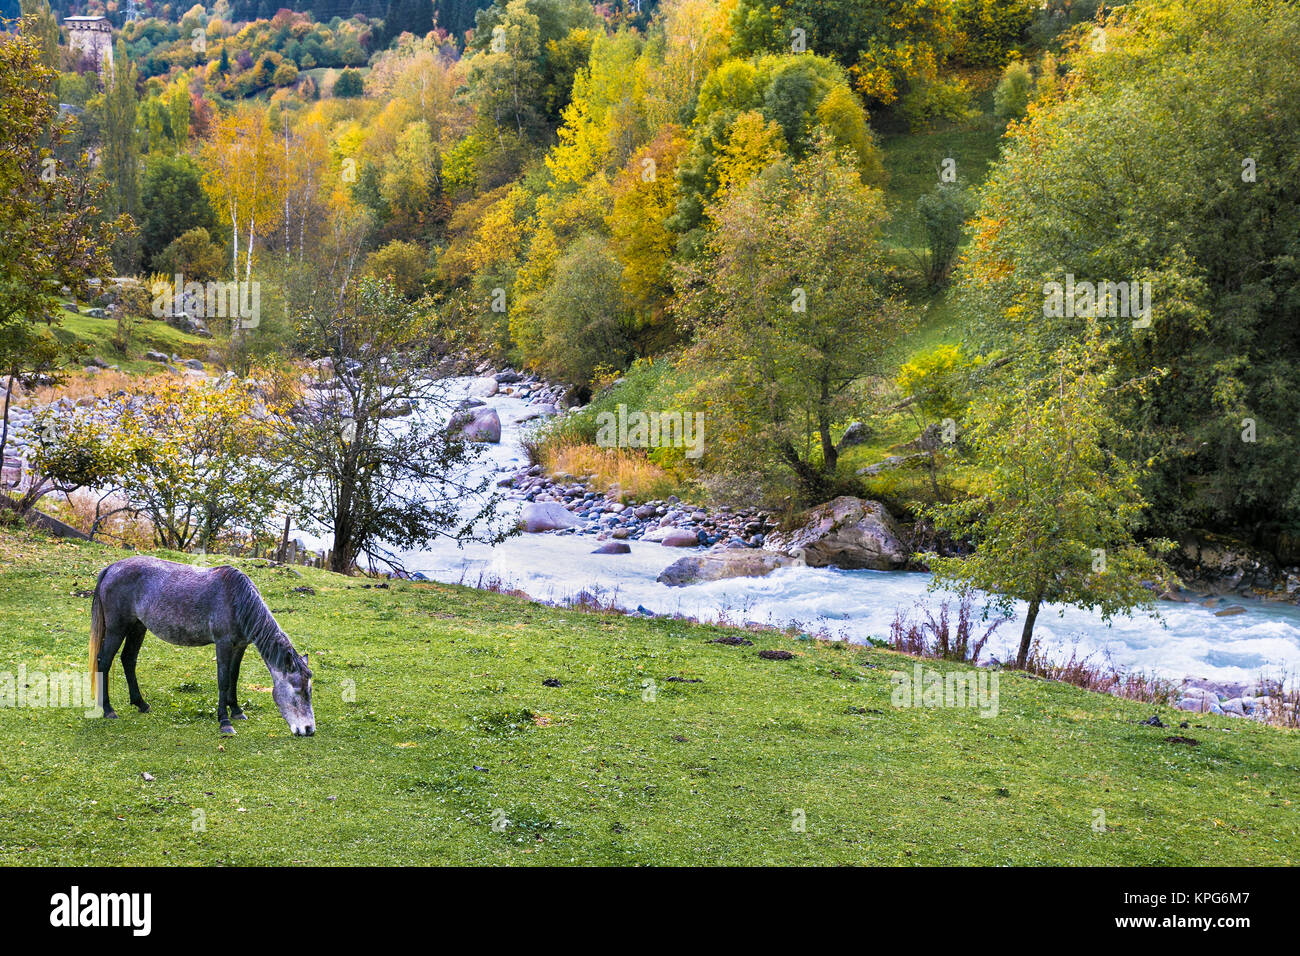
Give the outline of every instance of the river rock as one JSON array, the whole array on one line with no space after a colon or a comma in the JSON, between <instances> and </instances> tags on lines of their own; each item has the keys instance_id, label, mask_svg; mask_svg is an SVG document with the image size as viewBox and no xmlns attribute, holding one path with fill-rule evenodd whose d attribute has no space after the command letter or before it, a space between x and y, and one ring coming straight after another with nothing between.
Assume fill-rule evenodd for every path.
<instances>
[{"instance_id":1,"label":"river rock","mask_svg":"<svg viewBox=\"0 0 1300 956\"><path fill-rule=\"evenodd\" d=\"M667 530L660 540L661 544L666 547L696 547L700 542L696 532L675 528Z\"/></svg>"},{"instance_id":2,"label":"river rock","mask_svg":"<svg viewBox=\"0 0 1300 956\"><path fill-rule=\"evenodd\" d=\"M523 507L519 519L520 527L527 533L537 533L554 530L560 530L575 527L581 522L559 502L530 502Z\"/></svg>"},{"instance_id":3,"label":"river rock","mask_svg":"<svg viewBox=\"0 0 1300 956\"><path fill-rule=\"evenodd\" d=\"M629 545L622 541L612 541L605 544L591 552L593 554L628 554L631 550Z\"/></svg>"},{"instance_id":4,"label":"river rock","mask_svg":"<svg viewBox=\"0 0 1300 956\"><path fill-rule=\"evenodd\" d=\"M848 569L894 570L905 566L910 555L903 544L893 518L880 503L848 496L841 496L810 511L804 526L791 533L773 532L764 537L764 550L802 554L809 567L833 566Z\"/></svg>"},{"instance_id":5,"label":"river rock","mask_svg":"<svg viewBox=\"0 0 1300 956\"><path fill-rule=\"evenodd\" d=\"M1214 612L1216 617L1227 617L1236 615L1246 613L1246 608L1240 605L1230 605Z\"/></svg>"},{"instance_id":6,"label":"river rock","mask_svg":"<svg viewBox=\"0 0 1300 956\"><path fill-rule=\"evenodd\" d=\"M469 442L499 443L501 439L501 422L496 410L488 405L466 410L453 417L452 423Z\"/></svg>"},{"instance_id":7,"label":"river rock","mask_svg":"<svg viewBox=\"0 0 1300 956\"><path fill-rule=\"evenodd\" d=\"M789 555L750 549L719 549L706 552L684 556L665 569L656 580L671 587L680 587L705 582L738 577L764 576L779 568L799 565L801 561Z\"/></svg>"}]
</instances>

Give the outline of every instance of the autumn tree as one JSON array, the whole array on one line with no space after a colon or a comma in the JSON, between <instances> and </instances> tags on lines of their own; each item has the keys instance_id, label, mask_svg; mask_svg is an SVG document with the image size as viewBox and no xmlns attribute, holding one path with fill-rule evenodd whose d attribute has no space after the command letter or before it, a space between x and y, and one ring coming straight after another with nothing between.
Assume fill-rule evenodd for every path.
<instances>
[{"instance_id":1,"label":"autumn tree","mask_svg":"<svg viewBox=\"0 0 1300 956\"><path fill-rule=\"evenodd\" d=\"M24 29L0 42L0 166L0 302L0 374L4 375L3 413L0 419L0 456L9 439L9 410L15 384L23 375L56 371L67 351L53 333L60 312L58 305L65 285L75 295L87 294L92 279L105 280L112 275L111 248L115 236L130 225L121 219L105 222L101 218L102 185L92 185L88 168L58 163L55 154L67 130L57 122L57 105L52 95L55 73L43 63L43 49Z\"/></svg>"},{"instance_id":2,"label":"autumn tree","mask_svg":"<svg viewBox=\"0 0 1300 956\"><path fill-rule=\"evenodd\" d=\"M819 501L833 484L838 458L833 429L854 410L853 382L876 367L901 324L884 287L879 229L886 216L880 191L863 185L852 159L825 141L802 163L776 162L710 214L716 224L701 262L682 271L679 278L683 314L697 329L693 356L703 378L696 397L709 415L711 465L734 475L747 475L751 493L776 488L793 476L802 497Z\"/></svg>"},{"instance_id":3,"label":"autumn tree","mask_svg":"<svg viewBox=\"0 0 1300 956\"><path fill-rule=\"evenodd\" d=\"M214 205L230 225L232 237L232 278L238 279L240 270L239 252L241 234L244 238L244 281L251 280L257 237L275 231L283 212L285 167L277 138L267 124L265 112L254 104L237 106L230 114L216 121L200 152L204 186Z\"/></svg>"},{"instance_id":4,"label":"autumn tree","mask_svg":"<svg viewBox=\"0 0 1300 956\"><path fill-rule=\"evenodd\" d=\"M270 535L271 519L286 491L279 478L283 470L274 457L272 416L283 411L241 380L212 383L197 383L163 377L121 403L105 438L110 446L126 450L117 482L134 509L150 517L159 545L180 550L214 547L222 535L238 529Z\"/></svg>"}]
</instances>

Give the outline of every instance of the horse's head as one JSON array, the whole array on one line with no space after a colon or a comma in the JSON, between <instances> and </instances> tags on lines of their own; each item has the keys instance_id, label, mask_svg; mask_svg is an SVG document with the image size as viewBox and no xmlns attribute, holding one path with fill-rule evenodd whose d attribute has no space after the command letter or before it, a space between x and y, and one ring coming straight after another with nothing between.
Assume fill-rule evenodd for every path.
<instances>
[{"instance_id":1,"label":"horse's head","mask_svg":"<svg viewBox=\"0 0 1300 956\"><path fill-rule=\"evenodd\" d=\"M316 723L311 703L311 672L307 664L307 657L294 655L296 666L279 673L273 672L272 696L282 716L297 737L314 735Z\"/></svg>"}]
</instances>

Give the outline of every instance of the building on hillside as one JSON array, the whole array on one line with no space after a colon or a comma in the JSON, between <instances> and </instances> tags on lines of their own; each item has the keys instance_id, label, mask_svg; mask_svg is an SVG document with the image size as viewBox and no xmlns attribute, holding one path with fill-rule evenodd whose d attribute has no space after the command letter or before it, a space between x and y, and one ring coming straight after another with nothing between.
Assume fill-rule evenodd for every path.
<instances>
[{"instance_id":1,"label":"building on hillside","mask_svg":"<svg viewBox=\"0 0 1300 956\"><path fill-rule=\"evenodd\" d=\"M108 20L101 16L71 16L63 18L63 24L68 30L69 47L81 56L94 61L100 74L104 75L111 71L113 63L113 50L112 27Z\"/></svg>"}]
</instances>

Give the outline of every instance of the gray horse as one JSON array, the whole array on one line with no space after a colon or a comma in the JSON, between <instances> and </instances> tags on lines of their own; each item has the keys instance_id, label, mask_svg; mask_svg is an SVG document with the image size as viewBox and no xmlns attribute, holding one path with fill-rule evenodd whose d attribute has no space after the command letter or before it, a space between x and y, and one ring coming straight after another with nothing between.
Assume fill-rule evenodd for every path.
<instances>
[{"instance_id":1,"label":"gray horse","mask_svg":"<svg viewBox=\"0 0 1300 956\"><path fill-rule=\"evenodd\" d=\"M138 690L135 667L146 630L178 647L215 644L219 695L217 713L222 734L235 734L231 719L247 719L239 705L237 692L240 664L247 645L255 644L273 677L273 699L295 735L310 736L316 731L311 701L311 675L305 655L299 655L274 618L249 577L231 565L206 569L144 556L124 559L105 568L98 577L94 594L90 646L90 670L96 700L106 718L118 717L108 699L108 673L120 647L130 701L142 714L150 709Z\"/></svg>"}]
</instances>

